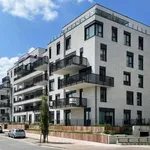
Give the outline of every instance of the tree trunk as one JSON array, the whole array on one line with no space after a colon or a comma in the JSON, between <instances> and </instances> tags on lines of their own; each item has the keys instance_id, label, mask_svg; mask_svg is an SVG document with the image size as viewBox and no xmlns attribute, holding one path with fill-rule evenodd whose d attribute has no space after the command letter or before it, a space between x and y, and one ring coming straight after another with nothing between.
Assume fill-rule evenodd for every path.
<instances>
[{"instance_id":1,"label":"tree trunk","mask_svg":"<svg viewBox=\"0 0 150 150\"><path fill-rule=\"evenodd\" d=\"M46 141L46 134L44 132L43 137L43 143L47 142Z\"/></svg>"}]
</instances>

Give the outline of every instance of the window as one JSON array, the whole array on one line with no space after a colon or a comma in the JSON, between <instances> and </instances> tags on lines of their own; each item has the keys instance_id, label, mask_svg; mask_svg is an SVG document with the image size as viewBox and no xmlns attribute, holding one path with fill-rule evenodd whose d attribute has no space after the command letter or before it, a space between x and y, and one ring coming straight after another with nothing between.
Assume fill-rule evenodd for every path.
<instances>
[{"instance_id":1,"label":"window","mask_svg":"<svg viewBox=\"0 0 150 150\"><path fill-rule=\"evenodd\" d=\"M100 90L100 101L103 102L107 102L107 88L103 87L101 87Z\"/></svg>"},{"instance_id":2,"label":"window","mask_svg":"<svg viewBox=\"0 0 150 150\"><path fill-rule=\"evenodd\" d=\"M144 45L143 47L144 44L144 40L143 37L138 36L140 37L139 38L138 41L139 39L138 46L139 50L143 50Z\"/></svg>"},{"instance_id":3,"label":"window","mask_svg":"<svg viewBox=\"0 0 150 150\"><path fill-rule=\"evenodd\" d=\"M71 36L70 36L66 38L66 50L69 50L71 47Z\"/></svg>"},{"instance_id":4,"label":"window","mask_svg":"<svg viewBox=\"0 0 150 150\"><path fill-rule=\"evenodd\" d=\"M139 70L143 70L143 57L144 56L140 55L138 57L138 64Z\"/></svg>"},{"instance_id":5,"label":"window","mask_svg":"<svg viewBox=\"0 0 150 150\"><path fill-rule=\"evenodd\" d=\"M54 80L50 80L49 83L49 91L54 91Z\"/></svg>"},{"instance_id":6,"label":"window","mask_svg":"<svg viewBox=\"0 0 150 150\"><path fill-rule=\"evenodd\" d=\"M11 72L11 79L12 77L12 70Z\"/></svg>"},{"instance_id":7,"label":"window","mask_svg":"<svg viewBox=\"0 0 150 150\"><path fill-rule=\"evenodd\" d=\"M56 114L57 121L57 124L60 124L60 111L56 111L57 116Z\"/></svg>"},{"instance_id":8,"label":"window","mask_svg":"<svg viewBox=\"0 0 150 150\"><path fill-rule=\"evenodd\" d=\"M60 89L60 77L58 77L58 89Z\"/></svg>"},{"instance_id":9,"label":"window","mask_svg":"<svg viewBox=\"0 0 150 150\"><path fill-rule=\"evenodd\" d=\"M133 68L134 66L134 54L130 52L127 52L127 67L129 67Z\"/></svg>"},{"instance_id":10,"label":"window","mask_svg":"<svg viewBox=\"0 0 150 150\"><path fill-rule=\"evenodd\" d=\"M1 109L1 114L5 114L5 109Z\"/></svg>"},{"instance_id":11,"label":"window","mask_svg":"<svg viewBox=\"0 0 150 150\"><path fill-rule=\"evenodd\" d=\"M51 60L51 46L49 49L49 57Z\"/></svg>"},{"instance_id":12,"label":"window","mask_svg":"<svg viewBox=\"0 0 150 150\"><path fill-rule=\"evenodd\" d=\"M49 76L53 75L52 74L53 63L50 63L49 66Z\"/></svg>"},{"instance_id":13,"label":"window","mask_svg":"<svg viewBox=\"0 0 150 150\"><path fill-rule=\"evenodd\" d=\"M100 60L103 61L107 61L107 45L103 44L100 44Z\"/></svg>"},{"instance_id":14,"label":"window","mask_svg":"<svg viewBox=\"0 0 150 150\"><path fill-rule=\"evenodd\" d=\"M138 91L137 96L137 106L142 106L142 93L139 93Z\"/></svg>"},{"instance_id":15,"label":"window","mask_svg":"<svg viewBox=\"0 0 150 150\"><path fill-rule=\"evenodd\" d=\"M134 105L134 98L133 94L135 94L131 91L127 91L126 94L126 101L127 105Z\"/></svg>"},{"instance_id":16,"label":"window","mask_svg":"<svg viewBox=\"0 0 150 150\"><path fill-rule=\"evenodd\" d=\"M103 23L97 23L95 24L96 28L96 36L103 37Z\"/></svg>"},{"instance_id":17,"label":"window","mask_svg":"<svg viewBox=\"0 0 150 150\"><path fill-rule=\"evenodd\" d=\"M103 23L98 21L93 21L92 23L88 24L85 28L85 40L86 40L96 35L96 36L103 37Z\"/></svg>"},{"instance_id":18,"label":"window","mask_svg":"<svg viewBox=\"0 0 150 150\"><path fill-rule=\"evenodd\" d=\"M57 55L61 54L60 53L60 43L61 42L57 43L57 49L56 47L57 51Z\"/></svg>"},{"instance_id":19,"label":"window","mask_svg":"<svg viewBox=\"0 0 150 150\"><path fill-rule=\"evenodd\" d=\"M128 46L131 46L131 33L124 31L124 44Z\"/></svg>"},{"instance_id":20,"label":"window","mask_svg":"<svg viewBox=\"0 0 150 150\"><path fill-rule=\"evenodd\" d=\"M86 40L95 35L95 34L94 31L95 33L94 29L95 31L94 27L95 29L94 24L90 26L85 29L85 38Z\"/></svg>"},{"instance_id":21,"label":"window","mask_svg":"<svg viewBox=\"0 0 150 150\"><path fill-rule=\"evenodd\" d=\"M117 35L118 37L118 29L116 27L112 27L112 41L117 42L118 38Z\"/></svg>"},{"instance_id":22,"label":"window","mask_svg":"<svg viewBox=\"0 0 150 150\"><path fill-rule=\"evenodd\" d=\"M143 88L143 75L140 75L138 76L139 80L138 87L141 88Z\"/></svg>"},{"instance_id":23,"label":"window","mask_svg":"<svg viewBox=\"0 0 150 150\"><path fill-rule=\"evenodd\" d=\"M137 120L141 120L142 123L142 111L137 111Z\"/></svg>"},{"instance_id":24,"label":"window","mask_svg":"<svg viewBox=\"0 0 150 150\"><path fill-rule=\"evenodd\" d=\"M126 85L130 86L131 84L131 73L127 72L124 72L124 85Z\"/></svg>"}]
</instances>

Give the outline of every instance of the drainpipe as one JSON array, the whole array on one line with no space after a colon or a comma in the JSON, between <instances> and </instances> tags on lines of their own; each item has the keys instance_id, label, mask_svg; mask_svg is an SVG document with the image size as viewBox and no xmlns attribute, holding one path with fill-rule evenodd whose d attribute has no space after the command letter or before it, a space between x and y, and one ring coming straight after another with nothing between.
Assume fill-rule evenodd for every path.
<instances>
[{"instance_id":1,"label":"drainpipe","mask_svg":"<svg viewBox=\"0 0 150 150\"><path fill-rule=\"evenodd\" d=\"M95 86L95 124L97 124L97 86Z\"/></svg>"}]
</instances>

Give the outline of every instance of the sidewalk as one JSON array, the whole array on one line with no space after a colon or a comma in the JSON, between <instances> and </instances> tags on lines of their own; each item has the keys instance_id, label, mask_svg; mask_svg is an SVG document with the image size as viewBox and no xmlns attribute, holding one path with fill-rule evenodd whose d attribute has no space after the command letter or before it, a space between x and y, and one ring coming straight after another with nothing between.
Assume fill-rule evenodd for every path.
<instances>
[{"instance_id":1,"label":"sidewalk","mask_svg":"<svg viewBox=\"0 0 150 150\"><path fill-rule=\"evenodd\" d=\"M60 148L66 149L77 150L83 150L81 149L92 150L90 149L95 150L99 150L100 146L102 149L102 147L106 147L111 149L113 147L119 147L116 145L109 145L100 143L85 141L70 139L57 137L51 136L48 137L49 142L47 145L46 143L43 145L50 146ZM27 138L36 140L36 142L39 142L40 136L41 135L36 134L26 133Z\"/></svg>"},{"instance_id":2,"label":"sidewalk","mask_svg":"<svg viewBox=\"0 0 150 150\"><path fill-rule=\"evenodd\" d=\"M109 145L111 144L106 144L93 142L77 140L64 138L57 137L51 136L49 136L48 139L49 139L49 143L41 144L44 146L53 147L62 149L73 150L85 150L83 149L90 150L101 150L99 149L108 150L121 150L119 149L126 150L146 150L150 149L150 146L121 146L113 144ZM28 139L29 140L33 142L31 143L36 143L36 144L38 143L39 144L40 135L36 134L26 133L26 135Z\"/></svg>"}]
</instances>

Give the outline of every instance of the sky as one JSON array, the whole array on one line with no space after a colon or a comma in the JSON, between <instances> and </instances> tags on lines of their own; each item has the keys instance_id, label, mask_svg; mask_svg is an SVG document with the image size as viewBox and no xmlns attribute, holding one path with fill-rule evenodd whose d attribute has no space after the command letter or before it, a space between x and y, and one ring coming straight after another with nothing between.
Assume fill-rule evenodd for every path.
<instances>
[{"instance_id":1,"label":"sky","mask_svg":"<svg viewBox=\"0 0 150 150\"><path fill-rule=\"evenodd\" d=\"M48 43L52 38L60 33L63 26L97 3L123 14L141 22L145 24L150 25L150 16L149 18L150 10L149 8L150 4L150 0L0 0L0 79L6 75L7 71L18 59L21 56L25 53L32 50L37 47L41 47L46 48Z\"/></svg>"}]
</instances>

